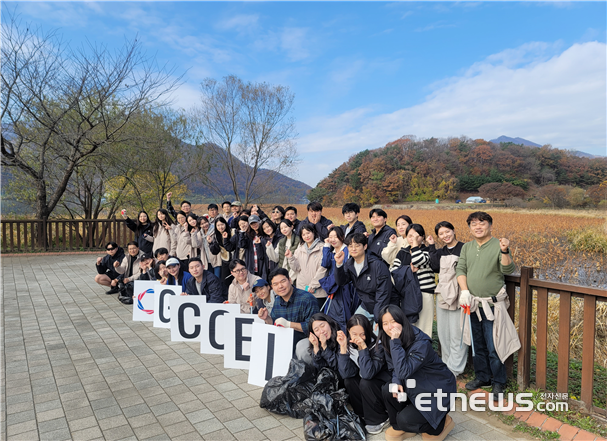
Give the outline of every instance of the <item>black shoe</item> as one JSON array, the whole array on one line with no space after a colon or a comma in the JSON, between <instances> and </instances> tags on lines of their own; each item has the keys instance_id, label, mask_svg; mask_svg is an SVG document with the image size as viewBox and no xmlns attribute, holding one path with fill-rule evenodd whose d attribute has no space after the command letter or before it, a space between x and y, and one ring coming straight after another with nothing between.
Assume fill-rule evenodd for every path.
<instances>
[{"instance_id":1,"label":"black shoe","mask_svg":"<svg viewBox=\"0 0 607 441\"><path fill-rule=\"evenodd\" d=\"M491 382L484 382L479 379L476 379L469 382L464 387L468 390L474 390L487 386L491 386Z\"/></svg>"},{"instance_id":2,"label":"black shoe","mask_svg":"<svg viewBox=\"0 0 607 441\"><path fill-rule=\"evenodd\" d=\"M119 296L118 299L119 300L124 304L133 304L133 298L129 296Z\"/></svg>"},{"instance_id":3,"label":"black shoe","mask_svg":"<svg viewBox=\"0 0 607 441\"><path fill-rule=\"evenodd\" d=\"M505 390L504 385L496 383L493 385L492 392L492 397L494 401L498 401L504 398Z\"/></svg>"},{"instance_id":4,"label":"black shoe","mask_svg":"<svg viewBox=\"0 0 607 441\"><path fill-rule=\"evenodd\" d=\"M110 287L112 288L104 293L110 295L112 294L115 294L119 292L120 292L120 290L118 286L113 286L115 287Z\"/></svg>"}]
</instances>

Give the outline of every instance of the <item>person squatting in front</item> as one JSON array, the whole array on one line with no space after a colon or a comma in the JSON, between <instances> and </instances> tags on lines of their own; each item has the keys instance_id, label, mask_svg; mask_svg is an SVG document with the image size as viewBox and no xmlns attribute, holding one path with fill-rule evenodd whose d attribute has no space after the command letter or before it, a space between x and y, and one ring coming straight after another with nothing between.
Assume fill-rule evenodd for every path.
<instances>
[{"instance_id":1,"label":"person squatting in front","mask_svg":"<svg viewBox=\"0 0 607 441\"><path fill-rule=\"evenodd\" d=\"M384 344L387 365L392 374L392 384L386 383L382 390L384 400L391 426L386 432L386 441L400 441L420 433L423 440L443 440L456 425L448 414L450 407L450 395L456 392L456 378L432 348L431 338L418 328L411 325L401 309L394 305L389 305L380 312L378 319L379 327L379 338ZM424 394L424 400L416 400L420 394ZM407 397L402 396L403 391Z\"/></svg>"}]
</instances>

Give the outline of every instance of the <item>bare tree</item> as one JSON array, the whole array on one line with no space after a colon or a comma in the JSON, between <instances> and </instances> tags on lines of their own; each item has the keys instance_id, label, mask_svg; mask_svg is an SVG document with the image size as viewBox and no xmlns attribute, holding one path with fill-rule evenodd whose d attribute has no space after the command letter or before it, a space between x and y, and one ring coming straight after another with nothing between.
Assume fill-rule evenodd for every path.
<instances>
[{"instance_id":1,"label":"bare tree","mask_svg":"<svg viewBox=\"0 0 607 441\"><path fill-rule=\"evenodd\" d=\"M14 167L33 180L36 190L36 217L48 218L62 198L76 169L103 148L128 140L129 132L125 129L133 116L143 108L162 105L167 96L179 83L172 70L156 66L154 60L146 57L136 39L113 52L104 47L91 44L76 51L71 50L53 33L43 33L40 29L18 22L13 14L7 13L7 20L2 23L2 89L1 93L2 113L1 160L3 166ZM51 186L48 181L51 168L59 177Z\"/></svg>"},{"instance_id":2,"label":"bare tree","mask_svg":"<svg viewBox=\"0 0 607 441\"><path fill-rule=\"evenodd\" d=\"M234 196L239 200L243 199L246 206L255 196L271 194L280 190L277 179L278 174L284 174L292 172L297 161L296 136L294 119L291 114L295 95L287 87L262 83L245 83L235 76L227 76L220 82L213 79L206 79L202 84L202 106L194 110L199 124L199 133L198 140L207 144L199 147L219 146L222 150L213 156L213 165L218 166L229 175ZM226 188L220 188L213 182L206 180L205 184L214 190L219 195L226 194Z\"/></svg>"}]
</instances>

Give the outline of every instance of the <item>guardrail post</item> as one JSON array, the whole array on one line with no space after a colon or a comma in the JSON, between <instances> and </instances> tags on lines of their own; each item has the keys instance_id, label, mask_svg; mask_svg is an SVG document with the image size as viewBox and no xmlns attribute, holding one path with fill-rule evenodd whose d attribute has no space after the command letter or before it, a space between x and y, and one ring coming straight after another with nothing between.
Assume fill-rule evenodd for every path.
<instances>
[{"instance_id":1,"label":"guardrail post","mask_svg":"<svg viewBox=\"0 0 607 441\"><path fill-rule=\"evenodd\" d=\"M530 383L531 340L531 331L533 299L533 293L529 282L533 277L533 267L521 267L520 288L519 313L519 337L521 344L518 354L517 381L520 390L526 389Z\"/></svg>"}]
</instances>

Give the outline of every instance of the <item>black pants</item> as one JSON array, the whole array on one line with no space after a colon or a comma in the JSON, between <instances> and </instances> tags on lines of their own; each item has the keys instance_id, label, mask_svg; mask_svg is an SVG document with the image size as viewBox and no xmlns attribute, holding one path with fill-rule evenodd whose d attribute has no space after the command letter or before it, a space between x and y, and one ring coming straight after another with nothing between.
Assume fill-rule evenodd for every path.
<instances>
[{"instance_id":1,"label":"black pants","mask_svg":"<svg viewBox=\"0 0 607 441\"><path fill-rule=\"evenodd\" d=\"M349 395L349 400L355 412L366 425L377 425L383 423L388 417L382 394L382 389L383 385L390 382L391 378L390 374L384 370L377 374L373 379L369 380L361 379L360 376L344 379L345 386Z\"/></svg>"},{"instance_id":2,"label":"black pants","mask_svg":"<svg viewBox=\"0 0 607 441\"><path fill-rule=\"evenodd\" d=\"M398 402L389 391L389 384L385 384L382 390L384 401L389 417L391 426L396 430L400 430L411 433L424 433L435 436L440 434L444 428L446 415L439 424L436 429L432 428L423 415L414 405L410 400L403 402Z\"/></svg>"}]
</instances>

